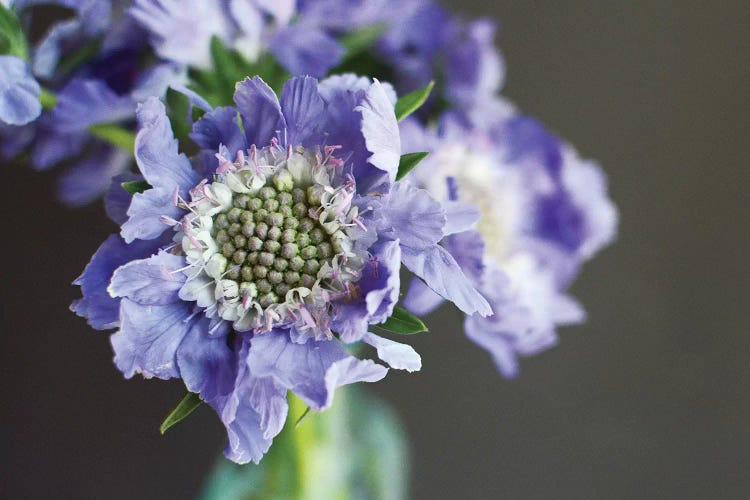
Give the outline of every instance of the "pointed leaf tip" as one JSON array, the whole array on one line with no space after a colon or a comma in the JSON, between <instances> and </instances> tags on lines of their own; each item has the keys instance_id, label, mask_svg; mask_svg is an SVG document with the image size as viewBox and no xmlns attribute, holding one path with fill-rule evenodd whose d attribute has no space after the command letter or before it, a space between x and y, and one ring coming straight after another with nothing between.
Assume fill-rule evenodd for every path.
<instances>
[{"instance_id":1,"label":"pointed leaf tip","mask_svg":"<svg viewBox=\"0 0 750 500\"><path fill-rule=\"evenodd\" d=\"M420 318L401 307L395 307L392 315L383 323L376 325L379 328L394 333L405 335L410 335L428 331L427 327Z\"/></svg>"},{"instance_id":2,"label":"pointed leaf tip","mask_svg":"<svg viewBox=\"0 0 750 500\"><path fill-rule=\"evenodd\" d=\"M130 194L141 193L151 188L152 187L148 182L144 181L128 181L126 182L122 182L121 185L125 191L126 191Z\"/></svg>"},{"instance_id":3,"label":"pointed leaf tip","mask_svg":"<svg viewBox=\"0 0 750 500\"><path fill-rule=\"evenodd\" d=\"M159 429L162 436L170 428L189 416L202 402L198 394L194 393L188 392L178 404L164 420Z\"/></svg>"},{"instance_id":4,"label":"pointed leaf tip","mask_svg":"<svg viewBox=\"0 0 750 500\"><path fill-rule=\"evenodd\" d=\"M428 156L429 152L415 152L413 153L408 153L401 156L397 173L396 178L397 182L402 179L413 169L426 157Z\"/></svg>"},{"instance_id":5,"label":"pointed leaf tip","mask_svg":"<svg viewBox=\"0 0 750 500\"><path fill-rule=\"evenodd\" d=\"M431 81L428 85L420 89L414 91L398 99L395 106L395 112L397 120L401 121L410 115L423 105L429 96L436 82Z\"/></svg>"}]
</instances>

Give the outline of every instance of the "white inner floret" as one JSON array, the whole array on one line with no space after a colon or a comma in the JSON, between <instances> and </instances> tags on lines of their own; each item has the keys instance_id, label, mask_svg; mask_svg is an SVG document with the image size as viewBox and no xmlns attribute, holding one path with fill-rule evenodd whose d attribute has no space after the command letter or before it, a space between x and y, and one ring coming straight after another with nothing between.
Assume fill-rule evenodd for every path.
<instances>
[{"instance_id":1,"label":"white inner floret","mask_svg":"<svg viewBox=\"0 0 750 500\"><path fill-rule=\"evenodd\" d=\"M514 236L520 233L530 208L521 184L522 178L518 169L503 164L495 157L473 149L463 143L445 144L434 153L432 159L436 167L420 177L426 188L437 197L442 199L451 198L445 179L449 177L454 180L458 190L458 199L472 203L479 208L481 215L477 228L486 242L486 258L499 264L507 258L511 250L510 246L514 240Z\"/></svg>"},{"instance_id":2,"label":"white inner floret","mask_svg":"<svg viewBox=\"0 0 750 500\"><path fill-rule=\"evenodd\" d=\"M188 280L179 293L182 299L197 301L209 317L218 317L231 322L237 331L266 331L277 326L294 326L301 331L310 329L330 335L327 325L331 310L331 301L349 298L358 291L355 285L366 256L355 250L356 226L360 225L357 207L350 205L356 189L352 180L337 182L342 161L332 156L335 148L328 147L321 151L283 149L274 143L268 147L238 153L235 161L228 160L225 154L217 154L220 164L213 182L203 182L191 190L191 201L178 201L190 212L175 225L175 240L186 257Z\"/></svg>"}]
</instances>

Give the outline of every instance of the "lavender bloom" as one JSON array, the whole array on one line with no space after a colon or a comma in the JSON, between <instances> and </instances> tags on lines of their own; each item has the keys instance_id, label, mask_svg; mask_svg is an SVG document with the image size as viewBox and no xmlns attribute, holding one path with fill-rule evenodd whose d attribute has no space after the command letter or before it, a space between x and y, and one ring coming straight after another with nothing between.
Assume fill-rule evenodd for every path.
<instances>
[{"instance_id":1,"label":"lavender bloom","mask_svg":"<svg viewBox=\"0 0 750 500\"><path fill-rule=\"evenodd\" d=\"M373 345L380 359L395 369L419 370L422 362L412 348L372 334L369 326L384 322L391 314L399 296L401 262L407 265L445 297L453 300L469 314L492 312L451 257L438 243L451 228L462 227L428 192L394 180L402 148L392 102L384 85L348 75L321 82L309 77L288 80L280 98L258 77L238 82L234 98L236 107L212 108L194 125L191 137L201 150L192 163L178 148L162 103L152 97L139 107L135 153L140 172L151 188L133 195L120 236L112 236L99 250L78 281L84 297L72 307L96 328L119 328L111 338L116 365L128 379L138 372L148 378L182 378L188 390L197 394L217 411L229 434L226 456L237 462L259 461L283 426L287 413L286 392L291 390L315 411L330 407L337 386L381 380L389 369L370 360L361 360L347 353L343 344L358 341Z\"/></svg>"},{"instance_id":2,"label":"lavender bloom","mask_svg":"<svg viewBox=\"0 0 750 500\"><path fill-rule=\"evenodd\" d=\"M465 328L468 337L491 353L501 373L510 377L517 373L517 356L535 353L557 343L556 326L581 322L584 318L583 308L565 292L584 261L614 239L617 220L616 208L607 196L605 177L596 164L581 159L573 148L550 133L535 120L512 113L508 105L497 102L494 108L504 110L492 118L484 115L482 124L467 122L465 118L450 114L444 115L439 131L423 129L415 120L401 123L405 151L431 151L431 155L410 174L413 180L442 200L470 200L480 208L481 215L474 229L449 236L442 243L492 304L494 315L484 318L475 315L466 317ZM441 304L440 298L416 280L411 286L404 302L416 314L425 314Z\"/></svg>"},{"instance_id":3,"label":"lavender bloom","mask_svg":"<svg viewBox=\"0 0 750 500\"><path fill-rule=\"evenodd\" d=\"M100 197L109 189L112 177L124 173L132 166L132 159L112 145L91 135L90 127L102 124L119 124L127 126L134 122L136 103L151 95L163 95L168 85L183 82L185 77L182 71L173 65L161 64L144 69L140 60L148 48L138 27L127 16L112 17L112 3L104 0L73 2L59 0L59 4L74 9L76 16L54 24L33 51L31 66L35 76L56 94L57 103L34 122L24 126L4 126L0 129L3 145L0 152L4 158L10 158L27 148L31 150L31 167L41 170L48 169L65 160L72 160L71 166L59 181L58 197L68 205L81 205ZM26 122L40 115L39 83L28 73L24 85L17 81L14 87L26 89L24 94L0 92L9 102L18 106L20 94L30 114ZM58 67L61 58L98 41L102 44L95 57L71 70L60 71ZM15 2L15 8L24 20L32 14L25 9L35 2ZM12 121L2 116L7 107L0 100L0 120L17 125L24 123L19 120ZM8 79L19 73L8 72Z\"/></svg>"},{"instance_id":4,"label":"lavender bloom","mask_svg":"<svg viewBox=\"0 0 750 500\"><path fill-rule=\"evenodd\" d=\"M423 87L431 80L437 80L439 95L432 101L443 100L452 109L468 108L490 100L501 88L504 77L504 65L500 53L494 46L495 25L491 20L483 19L467 23L452 16L435 2L420 0L382 0L365 2L358 0L298 1L299 12L307 25L316 25L337 37L371 26L380 25L384 27L384 32L370 52L370 57L374 58L379 71L386 71L381 76L393 81L401 94ZM351 66L356 69L359 62L355 59Z\"/></svg>"},{"instance_id":5,"label":"lavender bloom","mask_svg":"<svg viewBox=\"0 0 750 500\"><path fill-rule=\"evenodd\" d=\"M251 62L255 62L264 53L271 52L290 73L298 75L307 74L321 78L339 62L344 50L336 41L319 28L302 18L297 23L291 23L296 10L294 0L266 1L244 1L196 0L188 2L172 0L136 0L128 12L148 31L157 54L165 60L204 69L211 68L211 39L216 36L228 47L235 49Z\"/></svg>"}]
</instances>

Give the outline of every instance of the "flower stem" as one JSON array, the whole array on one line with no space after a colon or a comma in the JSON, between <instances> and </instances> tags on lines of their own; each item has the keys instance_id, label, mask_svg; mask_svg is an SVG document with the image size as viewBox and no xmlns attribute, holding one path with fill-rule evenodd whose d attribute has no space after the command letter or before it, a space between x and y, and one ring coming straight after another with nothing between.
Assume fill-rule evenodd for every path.
<instances>
[{"instance_id":1,"label":"flower stem","mask_svg":"<svg viewBox=\"0 0 750 500\"><path fill-rule=\"evenodd\" d=\"M299 498L308 498L309 481L311 481L311 465L310 460L315 442L315 427L313 422L305 422L300 420L305 414L307 407L304 402L294 395L290 393L288 400L289 404L289 412L290 418L287 425L291 425L289 436L293 443L294 454L296 458L295 462L296 466L296 478L297 486L296 493Z\"/></svg>"}]
</instances>

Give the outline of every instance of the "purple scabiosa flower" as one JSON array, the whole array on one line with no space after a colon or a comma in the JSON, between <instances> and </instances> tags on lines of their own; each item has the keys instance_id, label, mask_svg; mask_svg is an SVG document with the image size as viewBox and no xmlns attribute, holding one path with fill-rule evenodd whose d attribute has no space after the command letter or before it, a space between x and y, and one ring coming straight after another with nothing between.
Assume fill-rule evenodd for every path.
<instances>
[{"instance_id":1,"label":"purple scabiosa flower","mask_svg":"<svg viewBox=\"0 0 750 500\"><path fill-rule=\"evenodd\" d=\"M487 317L468 315L464 324L468 337L491 353L500 371L507 377L517 374L517 356L536 353L556 343L556 326L581 322L584 318L583 308L565 292L584 261L614 239L617 220L616 208L608 197L604 175L595 163L581 159L572 147L553 135L534 119L510 113L510 106L497 102L495 108L504 110L492 119L485 116L480 126L454 114L445 114L438 129L425 129L411 119L401 124L405 151L431 151L430 156L412 172L411 178L439 199L447 200L448 206L467 199L479 207L481 214L474 229L449 236L442 243L493 305L494 315ZM418 314L425 314L441 304L441 299L421 283L414 281L405 300L406 307Z\"/></svg>"},{"instance_id":2,"label":"purple scabiosa flower","mask_svg":"<svg viewBox=\"0 0 750 500\"><path fill-rule=\"evenodd\" d=\"M82 205L101 197L110 187L112 177L126 172L133 164L132 157L111 143L92 134L92 129L101 125L133 126L136 104L150 95L163 95L168 85L184 82L184 72L172 64L160 64L144 67L142 60L148 49L141 31L129 17L113 15L112 8L121 9L120 3L106 0L90 0L82 2L60 0L51 2L72 9L75 15L54 24L33 50L30 64L34 77L28 73L23 85L16 81L13 88L26 90L20 94L16 91L0 92L7 100L0 102L0 115L4 115L5 101L18 106L20 97L36 120L24 126L3 126L0 130L3 145L0 154L8 159L29 148L32 168L46 170L66 160L71 164L59 181L58 197L68 205ZM98 45L97 52L84 62L74 67L59 64L66 57L86 51ZM23 21L28 21L33 12L28 9L35 1L15 2L14 8ZM36 80L42 83L47 91L46 112L41 113L40 88ZM0 117L0 121L13 125L21 125L22 121ZM20 74L7 72L8 79Z\"/></svg>"},{"instance_id":3,"label":"purple scabiosa flower","mask_svg":"<svg viewBox=\"0 0 750 500\"><path fill-rule=\"evenodd\" d=\"M422 113L436 109L438 104L454 109L478 105L490 100L501 88L504 77L504 64L500 53L494 46L495 23L487 19L467 22L451 15L434 1L414 0L381 0L375 1L349 0L298 1L300 16L309 25L317 25L337 38L373 26L382 26L383 32L365 58L355 58L347 63L356 71L361 64L370 71L377 70L383 78L392 80L401 94L426 86L432 79L437 81L437 92L433 103L424 108Z\"/></svg>"},{"instance_id":4,"label":"purple scabiosa flower","mask_svg":"<svg viewBox=\"0 0 750 500\"><path fill-rule=\"evenodd\" d=\"M157 54L165 60L204 69L211 68L211 40L216 36L225 46L236 50L251 62L255 62L263 54L270 51L291 74L307 74L319 77L323 76L339 62L344 49L334 39L317 27L305 21L304 17L292 23L296 9L294 0L281 0L273 2L265 0L244 1L236 0L194 0L189 2L173 0L135 0L128 12L148 31Z\"/></svg>"},{"instance_id":5,"label":"purple scabiosa flower","mask_svg":"<svg viewBox=\"0 0 750 500\"><path fill-rule=\"evenodd\" d=\"M402 147L390 91L379 82L347 75L318 82L310 77L293 78L285 84L280 100L259 76L236 84L235 106L210 109L194 125L191 137L200 150L192 161L180 153L162 102L152 97L139 107L135 155L141 174L151 188L133 195L120 235L107 239L77 282L84 295L72 308L97 328L119 328L111 337L117 367L129 378L138 373L148 378L178 378L216 410L228 432L227 457L237 462L259 461L283 426L287 412L286 392L290 390L316 411L330 407L337 386L381 380L389 370L383 365L349 355L344 344L361 341L374 347L379 358L394 369L419 370L422 362L411 347L381 337L368 330L389 318L399 297L399 266L404 263L445 298L452 300L468 314L492 312L447 251L437 244L451 228L462 226L425 191L395 179Z\"/></svg>"}]
</instances>

